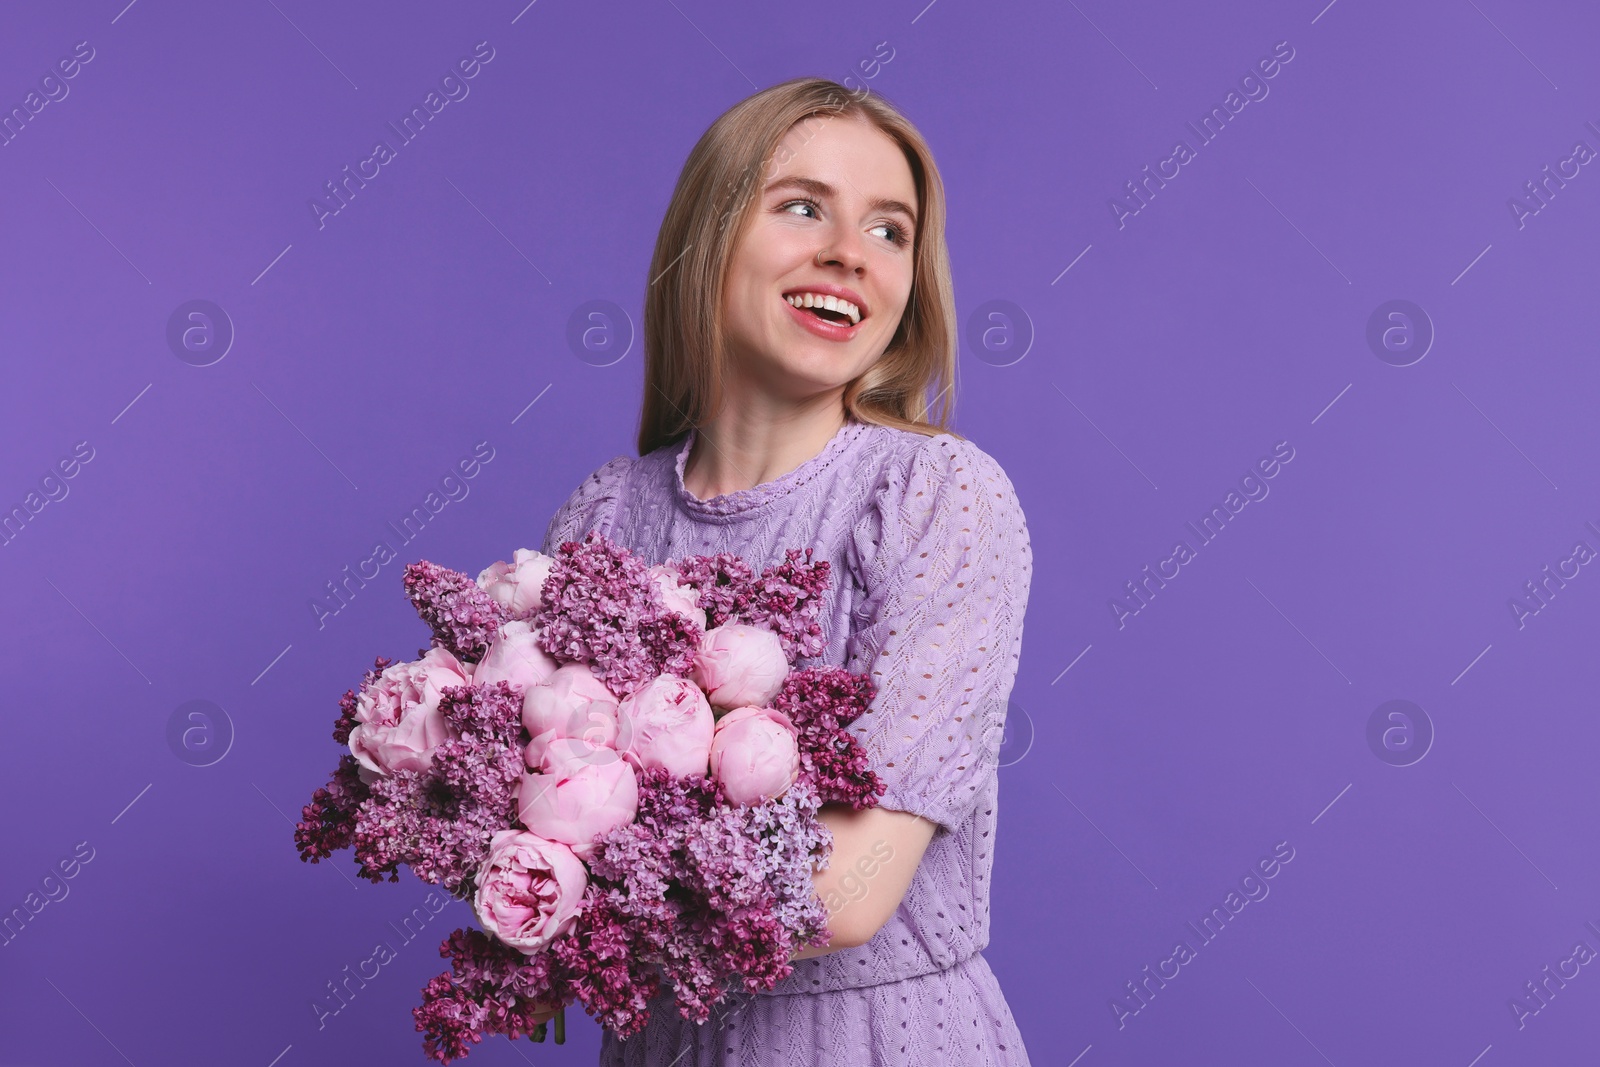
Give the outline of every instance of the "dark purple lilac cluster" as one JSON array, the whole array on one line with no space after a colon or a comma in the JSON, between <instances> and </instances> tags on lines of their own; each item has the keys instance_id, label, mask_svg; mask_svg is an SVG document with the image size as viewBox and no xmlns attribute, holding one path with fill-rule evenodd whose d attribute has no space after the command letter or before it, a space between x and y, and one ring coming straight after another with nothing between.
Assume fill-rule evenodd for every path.
<instances>
[{"instance_id":1,"label":"dark purple lilac cluster","mask_svg":"<svg viewBox=\"0 0 1600 1067\"><path fill-rule=\"evenodd\" d=\"M294 834L303 859L315 863L341 848L353 846L360 876L374 882L398 880L398 867L404 863L423 881L440 885L459 898L469 898L493 833L516 823L516 789L523 773L521 697L507 682L445 688L438 707L454 735L434 748L430 767L424 771L400 770L386 776L363 776L354 756L343 756L328 786L315 792ZM336 733L349 733L343 715ZM353 694L347 692L345 703L353 703Z\"/></svg>"},{"instance_id":2,"label":"dark purple lilac cluster","mask_svg":"<svg viewBox=\"0 0 1600 1067\"><path fill-rule=\"evenodd\" d=\"M875 806L887 786L870 768L866 751L844 728L868 710L875 688L870 678L837 668L819 667L790 672L772 705L787 715L799 733L801 775L816 787L823 803L846 804L856 810Z\"/></svg>"},{"instance_id":3,"label":"dark purple lilac cluster","mask_svg":"<svg viewBox=\"0 0 1600 1067\"><path fill-rule=\"evenodd\" d=\"M491 839L521 834L518 789L530 734L523 722L524 686L499 679L439 687L429 678L469 676L512 620L527 620L541 649L557 663L583 663L614 693L626 697L664 673L688 678L704 631L729 623L763 626L779 635L790 663L823 649L819 619L830 566L792 548L781 563L758 572L734 555L688 557L664 568L677 585L621 547L593 532L534 562L547 568L536 607L520 614L465 574L422 561L406 568L404 585L444 662L416 672L382 657L341 700L334 740L353 747L304 810L294 836L302 859L313 863L351 847L364 879L397 881L400 865L473 905L487 926L482 895L495 893ZM800 753L798 777L780 794L757 803L734 804L717 778L651 766L639 770L633 820L595 837L570 906L575 919L551 934L538 951L514 946L481 929L456 930L440 946L452 969L428 982L414 1015L428 1055L442 1064L463 1056L488 1033L543 1040L542 1016L575 1001L624 1039L648 1023L648 1002L669 982L683 1017L701 1022L731 989L769 990L792 971L791 955L802 946L827 943L826 908L813 889L813 873L832 854L832 836L817 815L825 802L870 808L884 789L847 726L869 708L871 680L834 667L792 671L771 706L792 721ZM517 889L513 909L535 905L543 893ZM351 739L356 727L379 732L359 747ZM512 566L499 564L501 583L516 584Z\"/></svg>"},{"instance_id":4,"label":"dark purple lilac cluster","mask_svg":"<svg viewBox=\"0 0 1600 1067\"><path fill-rule=\"evenodd\" d=\"M812 549L786 549L784 562L768 567L758 574L742 559L729 553L687 557L674 564L684 582L700 591L700 606L708 613L708 628L736 622L767 627L778 634L791 664L798 658L818 655L823 650L819 617L830 581L830 563L824 560L811 563Z\"/></svg>"},{"instance_id":5,"label":"dark purple lilac cluster","mask_svg":"<svg viewBox=\"0 0 1600 1067\"><path fill-rule=\"evenodd\" d=\"M424 560L408 565L403 576L404 589L423 621L431 627L434 644L447 650L464 662L475 662L482 658L503 623L511 619L511 613L498 603L467 574L445 568Z\"/></svg>"},{"instance_id":6,"label":"dark purple lilac cluster","mask_svg":"<svg viewBox=\"0 0 1600 1067\"><path fill-rule=\"evenodd\" d=\"M543 586L542 604L530 620L541 631L539 646L560 662L583 662L617 696L627 696L664 673L687 677L702 631L678 613L668 609L643 560L592 531L583 542L563 542Z\"/></svg>"}]
</instances>

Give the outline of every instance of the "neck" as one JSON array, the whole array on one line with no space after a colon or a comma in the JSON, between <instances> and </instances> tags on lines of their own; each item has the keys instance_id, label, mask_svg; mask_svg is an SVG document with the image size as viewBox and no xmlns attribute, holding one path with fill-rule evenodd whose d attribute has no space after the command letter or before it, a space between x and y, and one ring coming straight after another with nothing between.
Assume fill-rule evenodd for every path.
<instances>
[{"instance_id":1,"label":"neck","mask_svg":"<svg viewBox=\"0 0 1600 1067\"><path fill-rule=\"evenodd\" d=\"M695 445L685 464L684 487L701 499L746 490L789 473L820 453L847 421L837 392L816 402L774 411L751 405L724 404L722 413L697 428Z\"/></svg>"}]
</instances>

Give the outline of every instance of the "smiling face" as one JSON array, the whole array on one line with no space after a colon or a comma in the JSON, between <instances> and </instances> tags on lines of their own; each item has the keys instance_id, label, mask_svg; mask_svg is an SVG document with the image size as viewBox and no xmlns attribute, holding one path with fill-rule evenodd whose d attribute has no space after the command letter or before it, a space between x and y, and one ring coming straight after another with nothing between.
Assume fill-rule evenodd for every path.
<instances>
[{"instance_id":1,"label":"smiling face","mask_svg":"<svg viewBox=\"0 0 1600 1067\"><path fill-rule=\"evenodd\" d=\"M906 156L898 144L863 117L818 115L794 125L779 143L752 212L731 253L721 321L730 346L729 375L738 383L794 402L841 389L875 362L894 336L910 294L913 279L916 187ZM790 301L820 305L828 295L853 305L860 317L854 324L849 309L797 308Z\"/></svg>"}]
</instances>

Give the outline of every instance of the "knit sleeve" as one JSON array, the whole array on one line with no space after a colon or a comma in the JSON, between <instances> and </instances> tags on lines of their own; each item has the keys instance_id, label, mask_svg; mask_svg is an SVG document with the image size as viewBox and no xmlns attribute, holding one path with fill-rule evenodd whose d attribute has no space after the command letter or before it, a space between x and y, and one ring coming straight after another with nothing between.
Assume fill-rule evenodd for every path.
<instances>
[{"instance_id":1,"label":"knit sleeve","mask_svg":"<svg viewBox=\"0 0 1600 1067\"><path fill-rule=\"evenodd\" d=\"M974 809L983 790L995 776L1008 700L1018 666L1024 615L1031 582L1031 549L1025 518L1012 485L998 463L970 442L942 433L921 444L903 471L890 473L869 524L879 546L862 566L864 591L855 629L846 648L848 670L869 673L877 689L870 710L852 725L886 787L879 806L914 813L954 831Z\"/></svg>"},{"instance_id":2,"label":"knit sleeve","mask_svg":"<svg viewBox=\"0 0 1600 1067\"><path fill-rule=\"evenodd\" d=\"M578 486L550 520L540 552L552 556L565 540L580 540L592 529L608 534L610 520L622 491L624 479L632 461L631 457L621 454L595 470Z\"/></svg>"}]
</instances>

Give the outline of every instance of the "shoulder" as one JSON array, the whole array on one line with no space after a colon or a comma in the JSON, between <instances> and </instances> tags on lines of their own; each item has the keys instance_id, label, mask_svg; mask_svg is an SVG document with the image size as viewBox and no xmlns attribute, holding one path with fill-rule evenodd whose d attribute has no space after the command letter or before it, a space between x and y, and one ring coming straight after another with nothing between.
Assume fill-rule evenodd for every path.
<instances>
[{"instance_id":1,"label":"shoulder","mask_svg":"<svg viewBox=\"0 0 1600 1067\"><path fill-rule=\"evenodd\" d=\"M966 544L1004 542L1012 551L1025 555L1028 550L1027 521L1011 480L997 460L973 441L944 432L930 435L874 425L867 446L868 459L863 472L874 481L870 504L858 525L857 543L866 571L878 571L913 552L928 551L927 543L951 541Z\"/></svg>"},{"instance_id":2,"label":"shoulder","mask_svg":"<svg viewBox=\"0 0 1600 1067\"><path fill-rule=\"evenodd\" d=\"M541 551L552 555L563 541L580 539L590 530L604 530L623 491L629 473L638 459L627 455L619 455L609 460L589 474L569 496L550 520Z\"/></svg>"},{"instance_id":3,"label":"shoulder","mask_svg":"<svg viewBox=\"0 0 1600 1067\"><path fill-rule=\"evenodd\" d=\"M1013 484L998 460L972 441L949 433L923 434L890 427L872 426L865 450L864 474L875 482L873 498L880 512L899 511L899 517L911 518L931 507L984 508L991 512L1015 512L1015 519L1022 520L1022 510Z\"/></svg>"}]
</instances>

